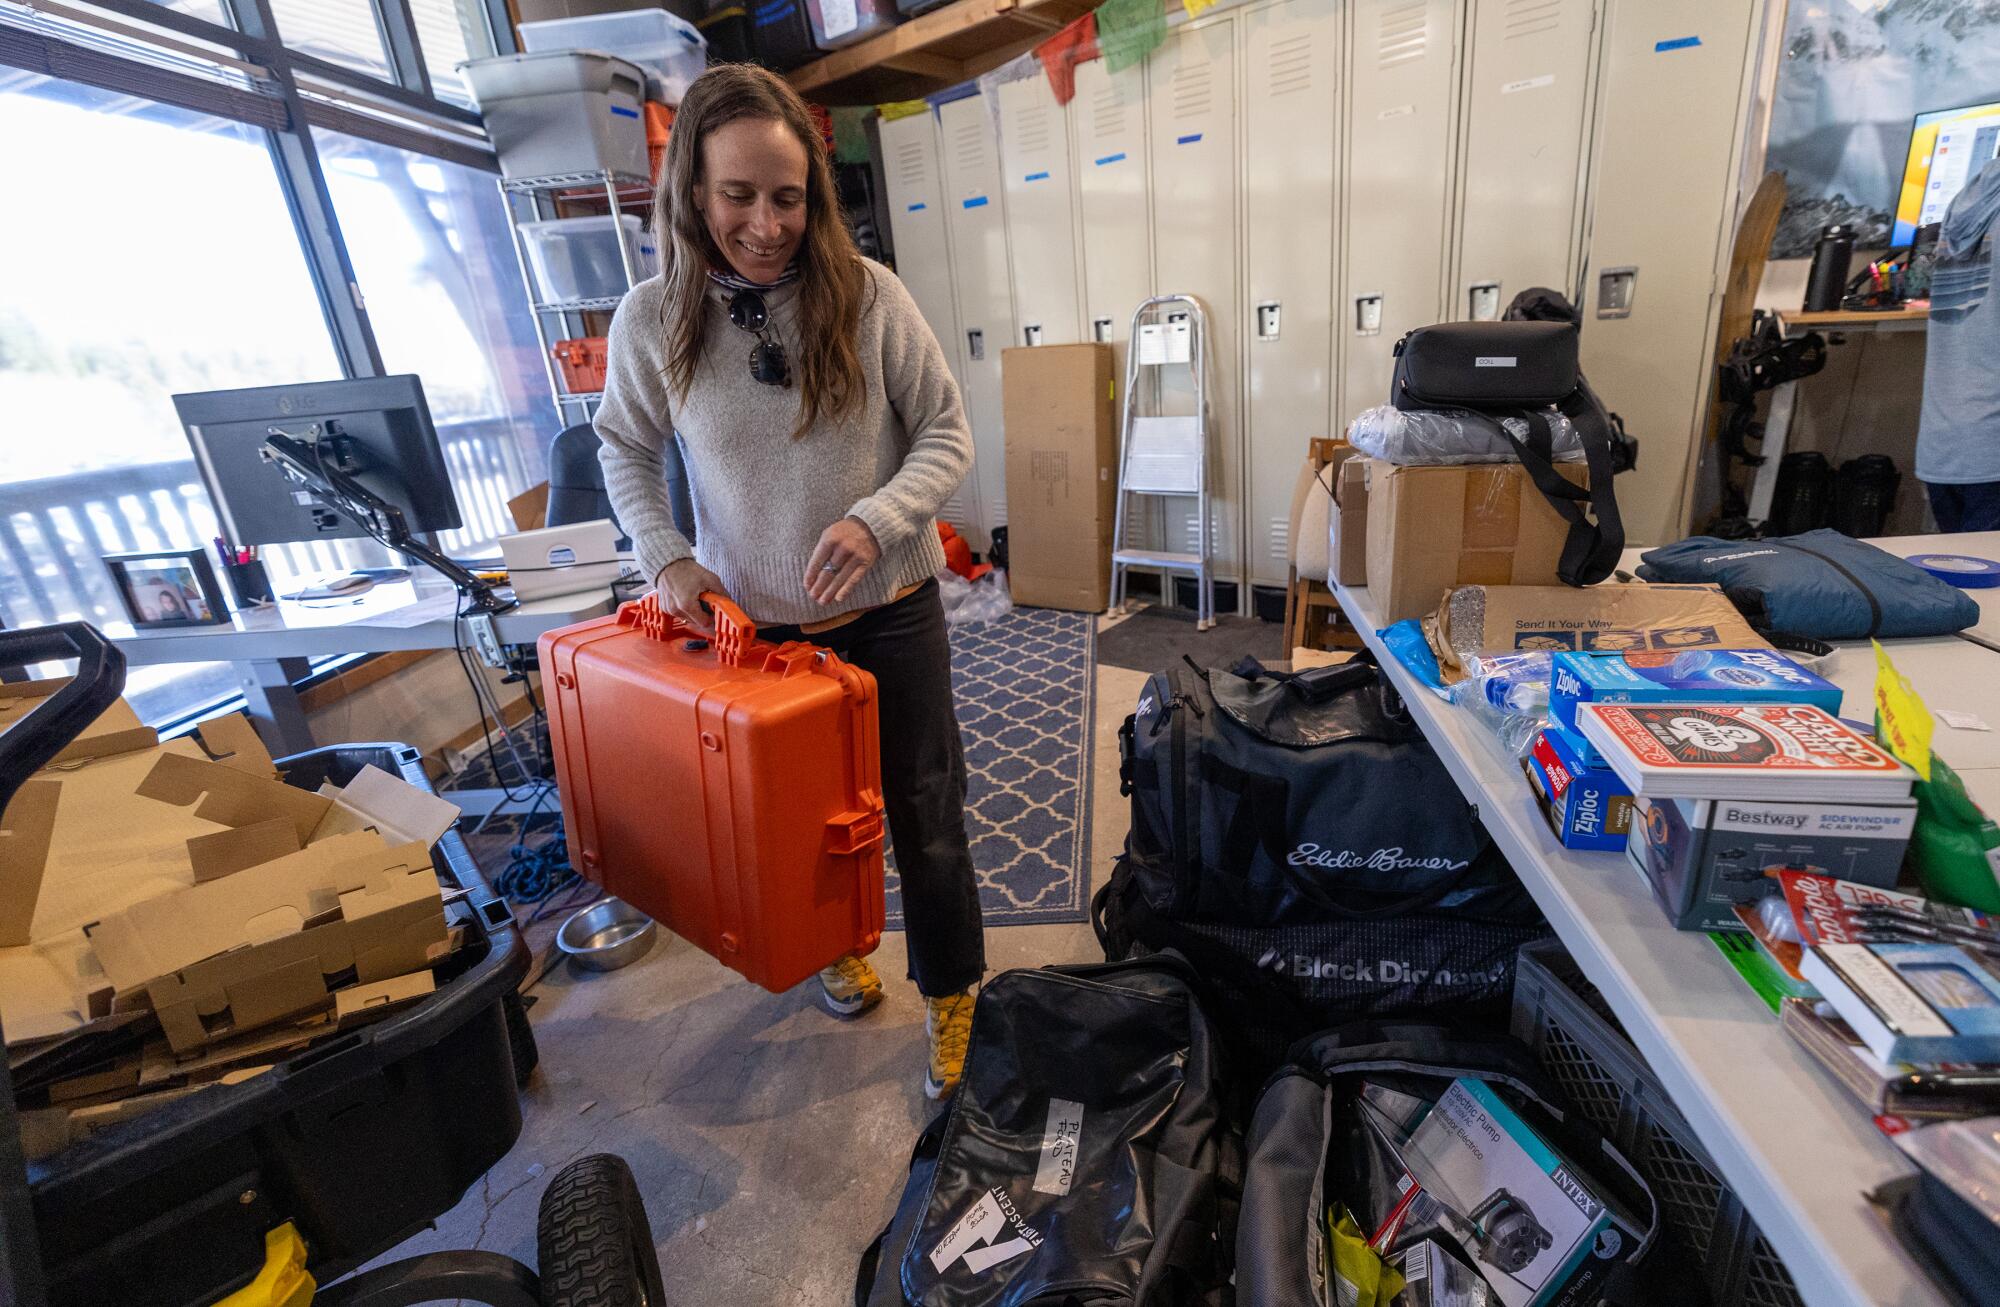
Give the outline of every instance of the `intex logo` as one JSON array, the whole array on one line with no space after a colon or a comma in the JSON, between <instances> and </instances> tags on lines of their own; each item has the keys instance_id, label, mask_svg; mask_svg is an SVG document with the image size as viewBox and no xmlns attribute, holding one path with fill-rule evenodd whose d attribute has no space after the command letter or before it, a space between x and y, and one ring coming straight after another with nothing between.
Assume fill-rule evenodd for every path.
<instances>
[{"instance_id":1,"label":"intex logo","mask_svg":"<svg viewBox=\"0 0 2000 1307\"><path fill-rule=\"evenodd\" d=\"M1601 1209L1601 1205L1562 1165L1550 1174L1550 1178L1587 1218L1594 1218Z\"/></svg>"},{"instance_id":2,"label":"intex logo","mask_svg":"<svg viewBox=\"0 0 2000 1307\"><path fill-rule=\"evenodd\" d=\"M1467 861L1436 857L1409 857L1401 847L1380 849L1364 856L1348 850L1329 850L1312 843L1305 843L1298 846L1287 859L1289 865L1347 870L1356 869L1375 871L1456 870L1468 865Z\"/></svg>"}]
</instances>

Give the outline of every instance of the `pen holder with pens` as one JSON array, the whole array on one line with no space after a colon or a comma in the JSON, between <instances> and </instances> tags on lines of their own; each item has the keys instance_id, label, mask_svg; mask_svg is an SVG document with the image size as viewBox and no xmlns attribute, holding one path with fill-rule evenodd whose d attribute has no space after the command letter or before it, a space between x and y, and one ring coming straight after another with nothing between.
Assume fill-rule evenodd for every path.
<instances>
[{"instance_id":1,"label":"pen holder with pens","mask_svg":"<svg viewBox=\"0 0 2000 1307\"><path fill-rule=\"evenodd\" d=\"M244 562L224 561L223 571L234 602L239 609L271 604L276 598L264 561L254 558Z\"/></svg>"}]
</instances>

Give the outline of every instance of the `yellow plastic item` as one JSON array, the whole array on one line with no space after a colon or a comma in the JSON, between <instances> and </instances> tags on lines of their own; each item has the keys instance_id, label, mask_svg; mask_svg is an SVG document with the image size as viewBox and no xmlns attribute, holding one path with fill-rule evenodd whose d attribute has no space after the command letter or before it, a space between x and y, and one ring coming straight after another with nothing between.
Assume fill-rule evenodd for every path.
<instances>
[{"instance_id":1,"label":"yellow plastic item","mask_svg":"<svg viewBox=\"0 0 2000 1307\"><path fill-rule=\"evenodd\" d=\"M1343 1205L1333 1204L1325 1212L1330 1267L1335 1289L1333 1300L1356 1307L1388 1307L1406 1286L1404 1277L1371 1249L1359 1230L1353 1217Z\"/></svg>"},{"instance_id":2,"label":"yellow plastic item","mask_svg":"<svg viewBox=\"0 0 2000 1307\"><path fill-rule=\"evenodd\" d=\"M266 1234L266 1262L254 1282L218 1301L215 1307L307 1307L315 1295L316 1283L306 1269L307 1249L295 1228L289 1221Z\"/></svg>"}]
</instances>

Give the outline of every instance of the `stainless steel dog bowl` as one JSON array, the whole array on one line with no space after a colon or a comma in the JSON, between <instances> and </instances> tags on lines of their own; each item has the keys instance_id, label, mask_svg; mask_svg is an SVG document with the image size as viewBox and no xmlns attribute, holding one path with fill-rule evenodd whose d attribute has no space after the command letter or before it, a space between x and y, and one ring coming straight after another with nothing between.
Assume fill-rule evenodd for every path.
<instances>
[{"instance_id":1,"label":"stainless steel dog bowl","mask_svg":"<svg viewBox=\"0 0 2000 1307\"><path fill-rule=\"evenodd\" d=\"M618 898L604 899L573 914L559 928L556 939L557 947L579 968L598 971L615 970L637 961L648 952L657 932L656 922Z\"/></svg>"}]
</instances>

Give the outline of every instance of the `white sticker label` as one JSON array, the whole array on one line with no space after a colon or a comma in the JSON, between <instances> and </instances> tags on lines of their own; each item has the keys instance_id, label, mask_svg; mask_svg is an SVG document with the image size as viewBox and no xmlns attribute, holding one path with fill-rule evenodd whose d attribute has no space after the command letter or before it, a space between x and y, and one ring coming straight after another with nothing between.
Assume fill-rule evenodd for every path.
<instances>
[{"instance_id":1,"label":"white sticker label","mask_svg":"<svg viewBox=\"0 0 2000 1307\"><path fill-rule=\"evenodd\" d=\"M1191 326L1187 320L1170 320L1167 325L1166 362L1185 365L1191 361Z\"/></svg>"},{"instance_id":2,"label":"white sticker label","mask_svg":"<svg viewBox=\"0 0 2000 1307\"><path fill-rule=\"evenodd\" d=\"M1068 1195L1073 1183L1084 1114L1082 1104L1052 1097L1049 1106L1038 1166L1033 1188L1036 1192L1058 1196Z\"/></svg>"},{"instance_id":3,"label":"white sticker label","mask_svg":"<svg viewBox=\"0 0 2000 1307\"><path fill-rule=\"evenodd\" d=\"M1519 80L1504 84L1500 89L1501 95L1509 95L1525 91L1547 87L1555 84L1556 78L1553 73Z\"/></svg>"},{"instance_id":4,"label":"white sticker label","mask_svg":"<svg viewBox=\"0 0 2000 1307\"><path fill-rule=\"evenodd\" d=\"M855 30L858 25L857 0L821 0L820 6L825 38L836 39Z\"/></svg>"},{"instance_id":5,"label":"white sticker label","mask_svg":"<svg viewBox=\"0 0 2000 1307\"><path fill-rule=\"evenodd\" d=\"M1166 331L1163 324L1145 324L1139 328L1139 344L1140 364L1145 365L1155 365L1167 363Z\"/></svg>"},{"instance_id":6,"label":"white sticker label","mask_svg":"<svg viewBox=\"0 0 2000 1307\"><path fill-rule=\"evenodd\" d=\"M1984 720L1974 714L1942 709L1936 709L1934 714L1953 729L1990 732L1991 728Z\"/></svg>"},{"instance_id":7,"label":"white sticker label","mask_svg":"<svg viewBox=\"0 0 2000 1307\"><path fill-rule=\"evenodd\" d=\"M1397 105L1383 110L1378 113L1378 121L1384 121L1413 115L1416 111L1416 106L1412 104Z\"/></svg>"},{"instance_id":8,"label":"white sticker label","mask_svg":"<svg viewBox=\"0 0 2000 1307\"><path fill-rule=\"evenodd\" d=\"M1517 356L1477 356L1474 365L1478 368L1513 368L1517 366Z\"/></svg>"},{"instance_id":9,"label":"white sticker label","mask_svg":"<svg viewBox=\"0 0 2000 1307\"><path fill-rule=\"evenodd\" d=\"M987 1244L1005 1230L1006 1222L994 1195L990 1192L950 1229L931 1254L934 1267L941 1274L976 1244Z\"/></svg>"},{"instance_id":10,"label":"white sticker label","mask_svg":"<svg viewBox=\"0 0 2000 1307\"><path fill-rule=\"evenodd\" d=\"M1903 978L1864 944L1827 944L1820 945L1820 951L1843 972L1856 991L1886 1018L1886 1024L1892 1032L1908 1037L1948 1037L1956 1033Z\"/></svg>"}]
</instances>

